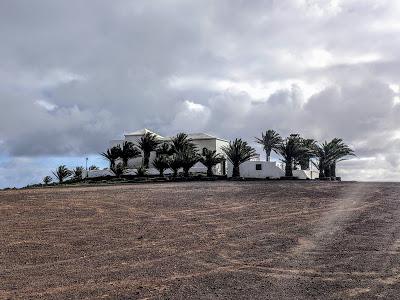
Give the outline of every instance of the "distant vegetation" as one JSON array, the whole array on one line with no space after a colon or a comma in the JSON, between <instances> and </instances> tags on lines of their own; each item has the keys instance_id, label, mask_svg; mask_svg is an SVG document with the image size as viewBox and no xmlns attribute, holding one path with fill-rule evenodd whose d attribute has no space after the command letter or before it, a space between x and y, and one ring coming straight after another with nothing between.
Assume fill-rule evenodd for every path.
<instances>
[{"instance_id":1,"label":"distant vegetation","mask_svg":"<svg viewBox=\"0 0 400 300\"><path fill-rule=\"evenodd\" d=\"M145 177L148 173L151 153L155 153L155 157L152 161L151 167L157 169L160 177L164 177L166 170L171 169L173 179L181 174L186 178L191 176L190 170L198 161L207 168L207 177L214 177L213 168L218 164L228 160L232 165L232 177L236 178L240 177L240 165L245 162L257 156L255 149L240 138L230 141L228 145L222 147L223 153L218 153L214 150L206 149L198 149L186 133L180 133L171 138L171 142L161 142L156 135L151 133L147 133L137 140L137 145L127 141L120 145L114 146L99 154L109 162L109 170L118 178L125 176L125 172L131 159L142 158L141 166L136 167L136 173L128 176ZM283 139L276 131L270 129L262 133L260 137L255 137L255 142L263 146L267 161L270 161L272 151L280 156L285 166L285 177L292 177L295 169L307 170L312 163L319 171L319 178L332 180L336 179L336 167L337 163L355 155L353 150L339 138L335 138L330 141L319 143L313 139L304 138L297 134L293 134ZM86 178L85 169L81 165L70 171L65 165L60 165L53 173L59 184L80 182ZM54 185L52 176L43 177L43 185ZM98 166L93 165L88 168L88 171L99 170Z\"/></svg>"},{"instance_id":2,"label":"distant vegetation","mask_svg":"<svg viewBox=\"0 0 400 300\"><path fill-rule=\"evenodd\" d=\"M51 176L45 176L43 179L43 183L46 185L50 184L53 180Z\"/></svg>"},{"instance_id":3,"label":"distant vegetation","mask_svg":"<svg viewBox=\"0 0 400 300\"><path fill-rule=\"evenodd\" d=\"M54 172L53 170L53 175L57 178L60 184L64 182L64 180L70 176L73 172L68 169L67 169L65 165L60 165Z\"/></svg>"}]
</instances>

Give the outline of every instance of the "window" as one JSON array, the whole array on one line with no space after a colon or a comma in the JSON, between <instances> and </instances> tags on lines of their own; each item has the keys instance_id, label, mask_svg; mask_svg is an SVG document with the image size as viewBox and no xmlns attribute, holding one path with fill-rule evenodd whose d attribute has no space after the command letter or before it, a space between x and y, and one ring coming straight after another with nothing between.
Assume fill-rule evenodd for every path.
<instances>
[{"instance_id":1,"label":"window","mask_svg":"<svg viewBox=\"0 0 400 300\"><path fill-rule=\"evenodd\" d=\"M262 170L262 164L256 164L255 166L256 170Z\"/></svg>"}]
</instances>

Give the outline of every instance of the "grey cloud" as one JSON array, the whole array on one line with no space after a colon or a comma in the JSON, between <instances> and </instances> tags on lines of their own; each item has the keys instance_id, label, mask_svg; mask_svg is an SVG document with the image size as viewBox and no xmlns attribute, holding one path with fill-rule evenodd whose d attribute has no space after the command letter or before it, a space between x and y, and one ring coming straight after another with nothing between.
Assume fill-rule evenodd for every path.
<instances>
[{"instance_id":1,"label":"grey cloud","mask_svg":"<svg viewBox=\"0 0 400 300\"><path fill-rule=\"evenodd\" d=\"M274 128L286 135L294 131L323 140L339 135L356 147L360 156L378 157L393 175L398 162L396 134L399 130L400 105L393 106L394 94L388 84L400 84L398 52L400 48L399 29L394 26L400 7L395 0L380 4L375 1L337 1L338 7L327 1L173 1L47 1L35 2L19 0L0 2L0 103L2 107L0 114L0 151L16 157L67 155L80 155L102 151L108 140L119 136L124 131L148 127L165 134L182 130L206 131L228 138L240 136L252 141L263 129ZM375 161L357 160L356 168L380 169ZM55 109L48 109L37 104L39 100L54 105ZM183 79L184 84L178 87L170 84L174 78Z\"/></svg>"}]
</instances>

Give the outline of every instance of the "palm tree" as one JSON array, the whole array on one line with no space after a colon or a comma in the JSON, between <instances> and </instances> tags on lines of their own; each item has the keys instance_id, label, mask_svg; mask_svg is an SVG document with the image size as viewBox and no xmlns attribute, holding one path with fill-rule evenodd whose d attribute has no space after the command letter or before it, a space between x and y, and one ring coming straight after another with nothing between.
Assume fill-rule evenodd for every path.
<instances>
[{"instance_id":1,"label":"palm tree","mask_svg":"<svg viewBox=\"0 0 400 300\"><path fill-rule=\"evenodd\" d=\"M282 157L285 164L285 177L293 177L293 167L296 160L307 155L311 154L312 152L302 144L301 139L298 135L292 135L287 138L277 147L277 151Z\"/></svg>"},{"instance_id":2,"label":"palm tree","mask_svg":"<svg viewBox=\"0 0 400 300\"><path fill-rule=\"evenodd\" d=\"M304 147L310 150L302 154L302 156L297 159L296 163L300 164L301 170L308 170L310 167L310 161L315 155L315 151L317 142L313 139L305 139L301 138L301 142L303 146Z\"/></svg>"},{"instance_id":3,"label":"palm tree","mask_svg":"<svg viewBox=\"0 0 400 300\"><path fill-rule=\"evenodd\" d=\"M336 180L336 165L338 162L348 159L345 157L350 156L355 156L354 150L352 150L349 146L344 143L342 139L338 138L334 138L330 143L332 144L332 148L336 149L335 150L335 154L334 159L330 167L330 176L335 178Z\"/></svg>"},{"instance_id":4,"label":"palm tree","mask_svg":"<svg viewBox=\"0 0 400 300\"><path fill-rule=\"evenodd\" d=\"M345 160L347 156L355 156L354 151L339 138L335 138L329 142L325 142L321 144L316 146L316 155L318 158L318 164L315 164L319 171L320 172L319 177L322 178L330 177L336 179L336 164L341 161Z\"/></svg>"},{"instance_id":5,"label":"palm tree","mask_svg":"<svg viewBox=\"0 0 400 300\"><path fill-rule=\"evenodd\" d=\"M176 177L178 174L179 169L182 168L182 160L180 155L176 153L175 153L168 159L168 163L169 167L173 172L173 177Z\"/></svg>"},{"instance_id":6,"label":"palm tree","mask_svg":"<svg viewBox=\"0 0 400 300\"><path fill-rule=\"evenodd\" d=\"M113 168L111 168L111 170L115 175L118 178L120 178L123 174L125 170L124 164L120 162L119 163L113 166Z\"/></svg>"},{"instance_id":7,"label":"palm tree","mask_svg":"<svg viewBox=\"0 0 400 300\"><path fill-rule=\"evenodd\" d=\"M142 177L146 175L148 170L145 166L142 165L140 166L136 169L136 175L140 177Z\"/></svg>"},{"instance_id":8,"label":"palm tree","mask_svg":"<svg viewBox=\"0 0 400 300\"><path fill-rule=\"evenodd\" d=\"M315 153L318 159L318 163L313 162L313 163L319 171L319 178L321 179L326 177L325 171L328 171L328 167L331 163L333 158L332 153L333 155L333 151L331 149L331 145L329 145L326 141L321 144L317 144L315 149Z\"/></svg>"},{"instance_id":9,"label":"palm tree","mask_svg":"<svg viewBox=\"0 0 400 300\"><path fill-rule=\"evenodd\" d=\"M131 159L136 158L141 156L141 154L140 150L136 147L134 145L132 142L125 141L122 146L120 157L121 157L124 168L127 168L129 159Z\"/></svg>"},{"instance_id":10,"label":"palm tree","mask_svg":"<svg viewBox=\"0 0 400 300\"><path fill-rule=\"evenodd\" d=\"M212 168L219 163L223 162L224 158L222 154L218 154L217 155L216 150L210 150L204 147L202 155L199 160L203 165L207 167L207 174L208 178L213 176L213 172Z\"/></svg>"},{"instance_id":11,"label":"palm tree","mask_svg":"<svg viewBox=\"0 0 400 300\"><path fill-rule=\"evenodd\" d=\"M72 171L74 179L79 180L83 179L82 178L84 168L80 166L77 167L73 170Z\"/></svg>"},{"instance_id":12,"label":"palm tree","mask_svg":"<svg viewBox=\"0 0 400 300\"><path fill-rule=\"evenodd\" d=\"M178 133L176 136L171 138L171 153L177 153L189 148L193 150L196 148L195 144L194 144L192 139L188 137L188 135L184 133Z\"/></svg>"},{"instance_id":13,"label":"palm tree","mask_svg":"<svg viewBox=\"0 0 400 300\"><path fill-rule=\"evenodd\" d=\"M43 182L46 186L47 185L53 181L51 180L53 180L51 176L46 176L43 178Z\"/></svg>"},{"instance_id":14,"label":"palm tree","mask_svg":"<svg viewBox=\"0 0 400 300\"><path fill-rule=\"evenodd\" d=\"M159 155L154 159L152 164L154 168L158 170L160 174L161 177L164 176L164 172L169 166L168 156L166 155Z\"/></svg>"},{"instance_id":15,"label":"palm tree","mask_svg":"<svg viewBox=\"0 0 400 300\"><path fill-rule=\"evenodd\" d=\"M247 142L243 141L240 139L235 139L232 143L232 140L227 146L223 146L222 149L226 155L229 161L232 163L233 167L232 177L240 177L240 171L239 166L244 162L249 160L254 157L256 153L255 149L248 145Z\"/></svg>"},{"instance_id":16,"label":"palm tree","mask_svg":"<svg viewBox=\"0 0 400 300\"><path fill-rule=\"evenodd\" d=\"M118 145L110 148L105 152L100 153L100 155L104 157L105 159L109 161L110 167L108 168L113 169L115 166L115 162L121 155L122 150L120 146Z\"/></svg>"},{"instance_id":17,"label":"palm tree","mask_svg":"<svg viewBox=\"0 0 400 300\"><path fill-rule=\"evenodd\" d=\"M265 151L266 155L266 161L270 161L271 150L276 152L278 146L282 143L282 139L278 133L273 130L270 129L265 132L265 135L263 132L261 138L256 138L256 142L262 145Z\"/></svg>"},{"instance_id":18,"label":"palm tree","mask_svg":"<svg viewBox=\"0 0 400 300\"><path fill-rule=\"evenodd\" d=\"M181 151L176 154L181 157L180 158L181 162L182 169L183 167L184 175L185 177L189 177L189 170L198 162L200 157L199 156L196 150L189 147L187 147Z\"/></svg>"},{"instance_id":19,"label":"palm tree","mask_svg":"<svg viewBox=\"0 0 400 300\"><path fill-rule=\"evenodd\" d=\"M158 139L156 135L150 132L146 132L138 141L138 145L141 150L142 150L143 154L143 164L147 169L149 166L149 160L151 152L156 150L159 144L161 143Z\"/></svg>"},{"instance_id":20,"label":"palm tree","mask_svg":"<svg viewBox=\"0 0 400 300\"><path fill-rule=\"evenodd\" d=\"M169 166L173 172L173 176L176 177L178 172L180 168L183 168L185 176L188 176L190 168L194 166L198 162L199 158L197 153L196 146L191 138L190 139L186 133L178 133L176 136L171 138L171 143L169 151L169 154L172 154L172 156L169 160Z\"/></svg>"},{"instance_id":21,"label":"palm tree","mask_svg":"<svg viewBox=\"0 0 400 300\"><path fill-rule=\"evenodd\" d=\"M172 153L172 149L171 147L168 143L164 142L165 143L160 144L158 148L156 150L156 154L159 155L170 155L174 153Z\"/></svg>"},{"instance_id":22,"label":"palm tree","mask_svg":"<svg viewBox=\"0 0 400 300\"><path fill-rule=\"evenodd\" d=\"M56 170L52 172L54 175L58 180L60 184L63 183L64 179L65 179L72 175L72 172L68 169L67 169L65 165L60 165Z\"/></svg>"}]
</instances>

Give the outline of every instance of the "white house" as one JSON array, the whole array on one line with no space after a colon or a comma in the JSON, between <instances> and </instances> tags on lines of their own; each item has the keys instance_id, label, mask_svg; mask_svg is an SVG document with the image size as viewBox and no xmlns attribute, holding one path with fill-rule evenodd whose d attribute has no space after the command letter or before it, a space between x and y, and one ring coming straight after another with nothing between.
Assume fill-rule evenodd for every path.
<instances>
[{"instance_id":1,"label":"white house","mask_svg":"<svg viewBox=\"0 0 400 300\"><path fill-rule=\"evenodd\" d=\"M228 145L230 143L228 141L205 133L191 133L187 135L193 142L196 146L200 153L204 147L210 150L214 150L218 153L224 154L221 147ZM169 143L171 141L171 137L164 137L147 129L144 129L124 134L124 139L118 140L112 140L110 143L110 147L118 145L122 145L126 141L132 142L133 144L137 145L138 140L147 133L155 134L160 141ZM135 169L142 164L142 158L140 157L128 161L128 168L133 170L127 172L130 173L135 174ZM226 161L215 166L213 172L217 175L226 175ZM190 172L201 173L206 173L207 170L205 166L198 162L194 167L190 169ZM158 171L153 168L151 168L152 162L156 156L156 152L152 152L150 156L150 167L148 171L149 174L158 174ZM167 174L172 171L168 170L164 173Z\"/></svg>"}]
</instances>

